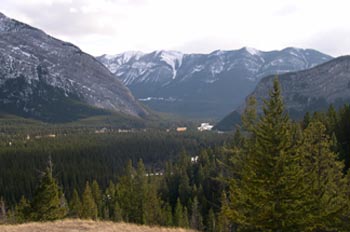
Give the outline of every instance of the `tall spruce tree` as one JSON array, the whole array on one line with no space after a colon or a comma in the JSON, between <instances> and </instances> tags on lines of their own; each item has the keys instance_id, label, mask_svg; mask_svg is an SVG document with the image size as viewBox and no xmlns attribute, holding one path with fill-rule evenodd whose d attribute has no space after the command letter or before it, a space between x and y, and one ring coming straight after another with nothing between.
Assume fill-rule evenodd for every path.
<instances>
[{"instance_id":1,"label":"tall spruce tree","mask_svg":"<svg viewBox=\"0 0 350 232\"><path fill-rule=\"evenodd\" d=\"M146 217L145 217L147 213L145 210L145 203L147 199L146 200L147 188L147 181L146 172L144 164L142 160L139 160L137 166L135 180L135 184L134 188L135 190L134 195L135 199L134 199L136 206L134 213L133 211L134 218L134 222L141 224L145 224L146 222Z\"/></svg>"},{"instance_id":2,"label":"tall spruce tree","mask_svg":"<svg viewBox=\"0 0 350 232\"><path fill-rule=\"evenodd\" d=\"M304 178L304 173L300 164L301 158L298 154L292 140L290 121L284 110L279 82L275 77L273 84L273 88L270 92L270 99L264 101L263 114L260 118L257 124L253 125L251 129L252 132L250 144L250 149L247 149L246 154L245 164L242 168L239 178L232 179L230 186L230 198L231 202L230 209L226 212L233 222L238 225L238 231L301 231L306 222L305 214L307 211L307 202L306 195L307 187L300 181Z\"/></svg>"},{"instance_id":3,"label":"tall spruce tree","mask_svg":"<svg viewBox=\"0 0 350 232\"><path fill-rule=\"evenodd\" d=\"M203 230L203 221L200 210L199 203L197 197L195 197L192 204L192 211L191 215L190 226L192 229L199 230L199 231Z\"/></svg>"},{"instance_id":4,"label":"tall spruce tree","mask_svg":"<svg viewBox=\"0 0 350 232\"><path fill-rule=\"evenodd\" d=\"M75 218L79 218L81 216L82 208L82 204L78 193L76 189L74 189L73 193L72 198L69 205L69 216Z\"/></svg>"},{"instance_id":5,"label":"tall spruce tree","mask_svg":"<svg viewBox=\"0 0 350 232\"><path fill-rule=\"evenodd\" d=\"M38 188L36 189L34 197L31 206L31 219L35 221L48 221L60 219L65 217L67 213L67 209L65 205L62 205L61 199L63 194L59 189L55 179L53 177L53 167L52 163L50 159L46 168L42 175Z\"/></svg>"},{"instance_id":6,"label":"tall spruce tree","mask_svg":"<svg viewBox=\"0 0 350 232\"><path fill-rule=\"evenodd\" d=\"M231 213L230 210L229 204L226 193L223 191L221 195L221 200L220 198L221 204L221 206L220 211L218 215L217 224L217 230L218 232L222 232L231 231L232 226L232 222L230 220L228 215Z\"/></svg>"},{"instance_id":7,"label":"tall spruce tree","mask_svg":"<svg viewBox=\"0 0 350 232\"><path fill-rule=\"evenodd\" d=\"M149 225L157 225L161 224L163 220L162 220L165 215L162 215L162 209L161 207L162 203L159 197L157 190L158 186L157 187L156 178L158 177L149 177L149 179L146 187L145 198L142 200L144 201L143 206L143 211L145 223Z\"/></svg>"},{"instance_id":8,"label":"tall spruce tree","mask_svg":"<svg viewBox=\"0 0 350 232\"><path fill-rule=\"evenodd\" d=\"M86 182L86 184L84 192L82 198L82 208L81 217L85 219L97 219L98 213L97 205L96 204L92 194L91 188L89 182Z\"/></svg>"},{"instance_id":9,"label":"tall spruce tree","mask_svg":"<svg viewBox=\"0 0 350 232\"><path fill-rule=\"evenodd\" d=\"M135 199L136 198L135 193L136 193L135 188L135 171L132 165L132 164L131 160L129 160L126 166L125 170L125 174L121 177L120 176L119 181L116 187L116 201L118 201L118 205L120 206L122 214L123 214L122 217L125 222L136 222L135 219L136 218L135 211L137 211L137 207L138 203Z\"/></svg>"},{"instance_id":10,"label":"tall spruce tree","mask_svg":"<svg viewBox=\"0 0 350 232\"><path fill-rule=\"evenodd\" d=\"M98 216L101 217L102 217L103 213L102 212L103 206L102 193L98 184L96 180L95 179L92 183L91 187L92 195L97 206L98 210Z\"/></svg>"},{"instance_id":11,"label":"tall spruce tree","mask_svg":"<svg viewBox=\"0 0 350 232\"><path fill-rule=\"evenodd\" d=\"M347 209L345 189L346 190L345 182L342 171L344 167L343 163L337 160L338 158L337 154L332 151L333 142L326 132L326 127L320 122L311 122L305 130L303 143L301 147L301 151L304 157L303 160L303 164L308 174L304 180L307 184L311 191L310 195L310 199L312 199L312 210L309 214L313 217L308 226L309 231L334 231L341 227L343 223L344 213Z\"/></svg>"},{"instance_id":12,"label":"tall spruce tree","mask_svg":"<svg viewBox=\"0 0 350 232\"><path fill-rule=\"evenodd\" d=\"M207 220L207 224L206 231L210 232L214 232L218 231L216 218L214 212L212 208L211 207L208 213Z\"/></svg>"},{"instance_id":13,"label":"tall spruce tree","mask_svg":"<svg viewBox=\"0 0 350 232\"><path fill-rule=\"evenodd\" d=\"M174 226L181 227L186 227L186 219L187 221L189 220L185 218L184 212L184 208L181 203L180 199L178 197L176 205L174 212Z\"/></svg>"},{"instance_id":14,"label":"tall spruce tree","mask_svg":"<svg viewBox=\"0 0 350 232\"><path fill-rule=\"evenodd\" d=\"M164 226L165 226L169 227L174 225L173 220L172 208L171 207L169 204L170 203L165 203L165 204L162 209L162 223L160 223Z\"/></svg>"},{"instance_id":15,"label":"tall spruce tree","mask_svg":"<svg viewBox=\"0 0 350 232\"><path fill-rule=\"evenodd\" d=\"M122 212L122 211L118 202L117 200L114 205L113 212L113 217L112 219L117 222L122 221L123 221Z\"/></svg>"}]
</instances>

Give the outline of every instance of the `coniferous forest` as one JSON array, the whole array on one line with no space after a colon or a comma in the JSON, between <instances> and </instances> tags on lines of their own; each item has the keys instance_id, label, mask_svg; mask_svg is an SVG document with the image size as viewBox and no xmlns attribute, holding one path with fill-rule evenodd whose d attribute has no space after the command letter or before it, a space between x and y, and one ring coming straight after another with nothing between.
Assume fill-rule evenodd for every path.
<instances>
[{"instance_id":1,"label":"coniferous forest","mask_svg":"<svg viewBox=\"0 0 350 232\"><path fill-rule=\"evenodd\" d=\"M265 101L262 113L258 113L255 98L250 98L242 117L242 125L238 125L234 134L203 133L146 132L91 134L84 133L62 134L54 138L27 139L19 136L15 138L3 134L0 149L0 169L1 223L20 223L30 221L48 221L65 218L77 218L131 222L141 224L191 228L203 231L350 231L350 175L348 171L350 163L350 107L346 105L338 109L331 106L326 112L307 113L302 121L292 121L285 112L279 84L276 78L269 96Z\"/></svg>"}]
</instances>

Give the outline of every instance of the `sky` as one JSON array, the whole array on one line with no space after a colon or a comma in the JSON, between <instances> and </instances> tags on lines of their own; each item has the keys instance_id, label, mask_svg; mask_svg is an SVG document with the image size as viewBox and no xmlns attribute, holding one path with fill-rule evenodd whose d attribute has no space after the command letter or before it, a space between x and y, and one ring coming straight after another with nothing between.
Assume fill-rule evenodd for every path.
<instances>
[{"instance_id":1,"label":"sky","mask_svg":"<svg viewBox=\"0 0 350 232\"><path fill-rule=\"evenodd\" d=\"M0 0L0 11L9 17L14 18L38 28L55 37L72 43L80 47L84 51L93 55L116 54L128 51L137 51L150 52L156 50L176 50L186 53L208 53L215 50L232 50L244 47L252 47L263 51L278 50L289 47L312 48L333 56L350 55L350 2L346 0L203 0Z\"/></svg>"}]
</instances>

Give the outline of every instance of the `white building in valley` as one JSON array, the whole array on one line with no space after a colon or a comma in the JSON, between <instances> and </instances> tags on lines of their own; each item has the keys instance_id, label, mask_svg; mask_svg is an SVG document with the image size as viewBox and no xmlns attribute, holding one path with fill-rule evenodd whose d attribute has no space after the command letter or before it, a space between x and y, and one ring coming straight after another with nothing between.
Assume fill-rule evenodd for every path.
<instances>
[{"instance_id":1,"label":"white building in valley","mask_svg":"<svg viewBox=\"0 0 350 232\"><path fill-rule=\"evenodd\" d=\"M201 126L197 128L199 131L210 131L213 127L213 125L211 125L208 123L201 123Z\"/></svg>"}]
</instances>

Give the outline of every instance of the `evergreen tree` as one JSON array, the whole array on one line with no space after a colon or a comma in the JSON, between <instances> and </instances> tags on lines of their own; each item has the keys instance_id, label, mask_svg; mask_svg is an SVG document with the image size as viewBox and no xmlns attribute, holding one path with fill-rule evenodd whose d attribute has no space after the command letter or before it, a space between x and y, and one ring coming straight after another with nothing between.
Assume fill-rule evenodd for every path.
<instances>
[{"instance_id":1,"label":"evergreen tree","mask_svg":"<svg viewBox=\"0 0 350 232\"><path fill-rule=\"evenodd\" d=\"M212 208L210 208L207 219L207 224L206 231L210 232L214 232L218 231L217 229L216 220L214 212Z\"/></svg>"},{"instance_id":2,"label":"evergreen tree","mask_svg":"<svg viewBox=\"0 0 350 232\"><path fill-rule=\"evenodd\" d=\"M217 231L222 232L230 231L231 227L231 223L229 218L228 215L230 211L229 204L227 197L225 192L223 191L221 195L221 208L218 216Z\"/></svg>"},{"instance_id":3,"label":"evergreen tree","mask_svg":"<svg viewBox=\"0 0 350 232\"><path fill-rule=\"evenodd\" d=\"M188 227L188 218L187 208L185 213L185 208L183 207L179 198L178 198L174 213L174 225L178 227L182 227L184 228ZM186 216L185 214L186 212Z\"/></svg>"},{"instance_id":4,"label":"evergreen tree","mask_svg":"<svg viewBox=\"0 0 350 232\"><path fill-rule=\"evenodd\" d=\"M345 164L345 170L348 170L350 166L350 119L349 121L350 115L350 107L349 105L345 105L344 107L339 110L338 117L338 121L336 126L336 130L335 132L339 146L340 158L342 160L344 160Z\"/></svg>"},{"instance_id":5,"label":"evergreen tree","mask_svg":"<svg viewBox=\"0 0 350 232\"><path fill-rule=\"evenodd\" d=\"M304 139L301 151L304 157L303 164L308 174L305 180L311 191L310 198L312 201L312 210L310 213L312 216L311 220L308 226L309 230L325 231L336 230L342 223L345 207L347 201L345 195L345 184L342 171L344 167L343 163L337 160L337 155L332 150L332 140L326 133L326 127L320 122L311 122L305 130L304 133Z\"/></svg>"},{"instance_id":6,"label":"evergreen tree","mask_svg":"<svg viewBox=\"0 0 350 232\"><path fill-rule=\"evenodd\" d=\"M190 227L189 220L189 215L187 207L184 207L183 214L183 225L179 226L183 228L188 228Z\"/></svg>"},{"instance_id":7,"label":"evergreen tree","mask_svg":"<svg viewBox=\"0 0 350 232\"><path fill-rule=\"evenodd\" d=\"M192 204L192 212L191 217L190 226L192 229L199 230L199 231L203 230L203 222L201 214L199 207L199 203L197 197L195 197Z\"/></svg>"},{"instance_id":8,"label":"evergreen tree","mask_svg":"<svg viewBox=\"0 0 350 232\"><path fill-rule=\"evenodd\" d=\"M82 208L81 217L85 219L97 219L98 213L97 205L96 204L93 197L92 192L88 181L86 184L84 192L82 198Z\"/></svg>"},{"instance_id":9,"label":"evergreen tree","mask_svg":"<svg viewBox=\"0 0 350 232\"><path fill-rule=\"evenodd\" d=\"M144 200L143 198L144 204L144 214L143 218L145 219L145 223L149 225L158 225L162 223L162 219L163 215L162 216L161 202L157 190L157 186L155 181L149 181L147 185L146 194Z\"/></svg>"},{"instance_id":10,"label":"evergreen tree","mask_svg":"<svg viewBox=\"0 0 350 232\"><path fill-rule=\"evenodd\" d=\"M304 116L302 124L303 129L304 129L308 126L311 121L311 116L309 112L306 112L306 114Z\"/></svg>"},{"instance_id":11,"label":"evergreen tree","mask_svg":"<svg viewBox=\"0 0 350 232\"><path fill-rule=\"evenodd\" d=\"M135 219L135 211L137 211L137 204L135 194L136 193L135 188L135 171L132 165L132 164L131 160L129 160L125 169L125 174L121 177L120 178L118 183L116 187L116 199L118 202L121 209L122 215L123 213L122 217L125 222L136 222Z\"/></svg>"},{"instance_id":12,"label":"evergreen tree","mask_svg":"<svg viewBox=\"0 0 350 232\"><path fill-rule=\"evenodd\" d=\"M293 145L290 122L288 116L284 113L284 109L278 80L275 78L269 101L264 101L263 114L258 123L252 126L251 147L247 152L246 162L241 171L240 178L232 179L230 189L230 194L231 204L227 214L237 224L240 231L300 231L305 224L307 210L306 208L308 201L305 196L307 188L301 181L304 177L304 173L300 165L301 159Z\"/></svg>"},{"instance_id":13,"label":"evergreen tree","mask_svg":"<svg viewBox=\"0 0 350 232\"><path fill-rule=\"evenodd\" d=\"M96 180L95 179L92 183L91 187L92 195L97 206L98 210L98 215L101 217L103 213L102 212L103 203L102 198L102 194L99 186Z\"/></svg>"},{"instance_id":14,"label":"evergreen tree","mask_svg":"<svg viewBox=\"0 0 350 232\"><path fill-rule=\"evenodd\" d=\"M326 115L326 119L327 119L325 123L326 128L328 136L334 133L337 125L338 124L338 120L337 113L333 105L330 105L327 111Z\"/></svg>"},{"instance_id":15,"label":"evergreen tree","mask_svg":"<svg viewBox=\"0 0 350 232\"><path fill-rule=\"evenodd\" d=\"M243 113L241 118L243 127L247 132L253 132L255 124L256 124L257 120L257 109L256 111L257 103L256 99L254 96L250 96L248 99L246 108L245 109Z\"/></svg>"},{"instance_id":16,"label":"evergreen tree","mask_svg":"<svg viewBox=\"0 0 350 232\"><path fill-rule=\"evenodd\" d=\"M178 186L179 197L183 205L188 205L191 195L191 191L190 180L186 171L182 169L181 170L179 178L179 188Z\"/></svg>"},{"instance_id":17,"label":"evergreen tree","mask_svg":"<svg viewBox=\"0 0 350 232\"><path fill-rule=\"evenodd\" d=\"M165 203L165 205L162 209L162 223L160 223L164 226L171 227L169 226L174 226L173 219L172 211L171 206L167 203Z\"/></svg>"},{"instance_id":18,"label":"evergreen tree","mask_svg":"<svg viewBox=\"0 0 350 232\"><path fill-rule=\"evenodd\" d=\"M37 221L47 221L60 219L65 217L67 213L66 206L62 204L61 198L62 194L59 189L55 179L54 179L52 174L53 168L51 160L49 160L48 165L45 171L42 176L38 187L36 190L31 207L31 219Z\"/></svg>"},{"instance_id":19,"label":"evergreen tree","mask_svg":"<svg viewBox=\"0 0 350 232\"><path fill-rule=\"evenodd\" d=\"M30 209L30 204L27 199L23 196L22 196L19 203L16 205L14 214L15 220L18 223L22 223L29 220L30 218L30 213L31 207Z\"/></svg>"},{"instance_id":20,"label":"evergreen tree","mask_svg":"<svg viewBox=\"0 0 350 232\"><path fill-rule=\"evenodd\" d=\"M136 206L134 213L133 211L134 218L133 222L134 220L135 223L144 224L146 223L146 219L145 217L148 212L147 213L145 207L146 209L145 203L148 199L146 198L147 190L147 180L145 167L142 160L139 160L137 166L136 174L135 179L135 185L134 187L135 191L134 195L135 197L134 202L135 200Z\"/></svg>"},{"instance_id":21,"label":"evergreen tree","mask_svg":"<svg viewBox=\"0 0 350 232\"><path fill-rule=\"evenodd\" d=\"M113 220L117 222L123 221L122 212L122 210L117 200L114 205L114 215Z\"/></svg>"},{"instance_id":22,"label":"evergreen tree","mask_svg":"<svg viewBox=\"0 0 350 232\"><path fill-rule=\"evenodd\" d=\"M72 198L69 205L70 210L69 212L69 216L75 218L79 218L81 216L82 210L82 204L78 193L76 189L74 189L73 193Z\"/></svg>"},{"instance_id":23,"label":"evergreen tree","mask_svg":"<svg viewBox=\"0 0 350 232\"><path fill-rule=\"evenodd\" d=\"M111 180L105 192L103 208L104 214L104 219L110 219L114 220L114 213L115 205L117 201L116 196L116 189L115 185ZM118 206L120 209L119 203Z\"/></svg>"}]
</instances>

